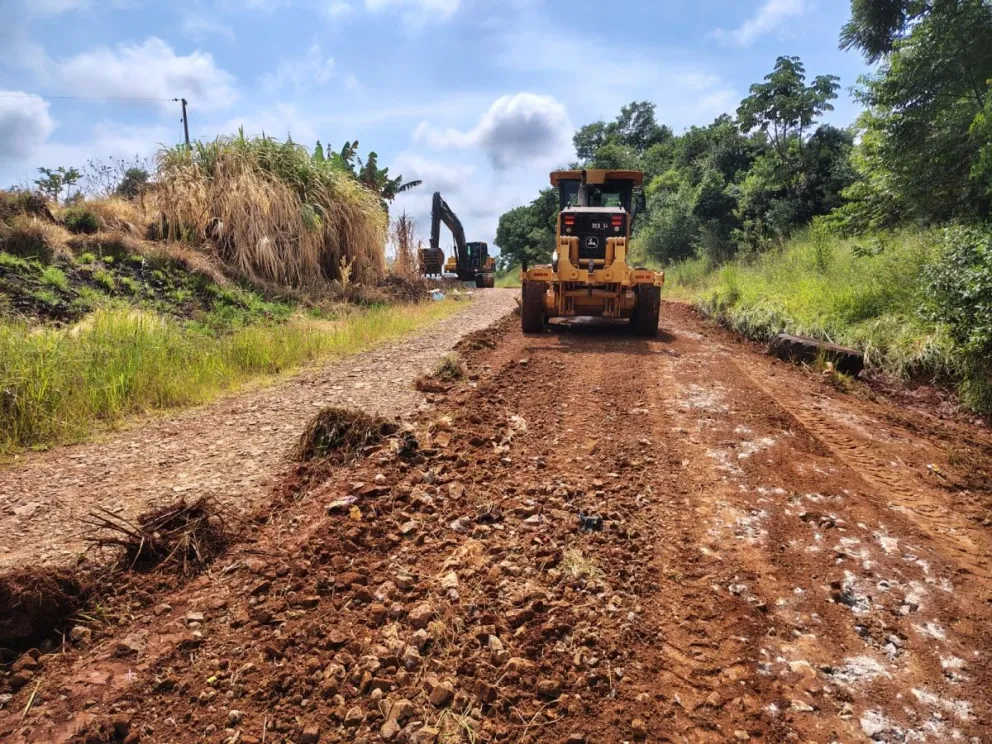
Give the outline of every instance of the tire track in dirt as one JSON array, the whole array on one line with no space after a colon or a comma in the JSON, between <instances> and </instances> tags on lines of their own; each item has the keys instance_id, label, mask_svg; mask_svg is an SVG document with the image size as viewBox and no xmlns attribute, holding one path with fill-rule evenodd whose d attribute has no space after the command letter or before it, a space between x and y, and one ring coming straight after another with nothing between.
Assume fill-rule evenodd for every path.
<instances>
[{"instance_id":1,"label":"tire track in dirt","mask_svg":"<svg viewBox=\"0 0 992 744\"><path fill-rule=\"evenodd\" d=\"M422 452L402 457L386 451L332 472L310 492L276 510L210 572L175 592L153 594L118 628L98 632L94 642L37 662L38 698L29 716L18 718L31 689L22 687L0 718L0 737L19 742L66 741L78 730L118 724L142 741L298 742L319 726L319 741L526 742L927 741L982 741L990 729L990 586L981 575L960 573L955 546L900 509L830 441L804 412L818 389L800 371L778 366L772 396L752 379L767 362L679 308L666 306L661 337L652 341L580 326L526 338L511 326L492 349L468 353L472 378L415 417ZM867 431L909 460L930 449L890 426ZM357 492L360 519L323 509L326 503ZM603 532L578 530L578 513L603 516ZM945 506L954 496L937 490L933 502ZM854 400L836 400L838 411L856 407Z\"/></svg>"},{"instance_id":2,"label":"tire track in dirt","mask_svg":"<svg viewBox=\"0 0 992 744\"><path fill-rule=\"evenodd\" d=\"M992 643L988 629L989 584L982 579L989 538L977 545L947 542L946 522L936 527L892 498L890 484L936 506L936 513L953 514L945 505L949 495L936 489L929 493L888 476L872 448L882 441L918 457L919 441L879 424L867 442L848 434L852 402L830 399L837 417L818 412L817 396L798 371L780 369L729 341L727 346L701 336L699 323L684 310L673 307L672 328L687 341L683 367L695 374L681 374L684 408L699 414L695 431L727 483L738 489L736 502L728 495L734 538L761 550L736 551L736 566L758 563L756 593L769 609L779 641L767 638L765 671L806 692L787 713L778 703L779 716L789 718L790 729L818 737L840 732L843 740L867 734L883 740L944 741L984 730L989 714L985 662ZM953 518L955 529L969 528L963 518Z\"/></svg>"}]
</instances>

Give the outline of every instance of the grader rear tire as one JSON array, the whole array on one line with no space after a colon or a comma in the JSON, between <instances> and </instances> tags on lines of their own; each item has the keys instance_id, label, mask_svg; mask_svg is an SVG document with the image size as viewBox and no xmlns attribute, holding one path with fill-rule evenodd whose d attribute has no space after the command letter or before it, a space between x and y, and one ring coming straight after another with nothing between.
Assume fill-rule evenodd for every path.
<instances>
[{"instance_id":1,"label":"grader rear tire","mask_svg":"<svg viewBox=\"0 0 992 744\"><path fill-rule=\"evenodd\" d=\"M542 282L524 282L522 286L521 309L521 321L522 331L526 334L539 333L543 331L546 323L546 310L545 303L546 285Z\"/></svg>"},{"instance_id":2,"label":"grader rear tire","mask_svg":"<svg viewBox=\"0 0 992 744\"><path fill-rule=\"evenodd\" d=\"M657 335L660 315L660 288L652 285L640 285L637 289L637 303L630 321L632 328L636 335L643 337L653 337Z\"/></svg>"}]
</instances>

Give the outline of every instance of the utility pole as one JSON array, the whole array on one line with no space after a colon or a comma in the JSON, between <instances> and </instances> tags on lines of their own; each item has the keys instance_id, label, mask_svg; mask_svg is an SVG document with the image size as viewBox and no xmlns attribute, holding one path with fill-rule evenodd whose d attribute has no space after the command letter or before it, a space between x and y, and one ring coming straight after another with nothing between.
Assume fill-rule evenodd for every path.
<instances>
[{"instance_id":1,"label":"utility pole","mask_svg":"<svg viewBox=\"0 0 992 744\"><path fill-rule=\"evenodd\" d=\"M182 118L184 129L185 143L188 148L190 144L187 109L188 101L184 98L171 99L175 102L181 102L182 110Z\"/></svg>"}]
</instances>

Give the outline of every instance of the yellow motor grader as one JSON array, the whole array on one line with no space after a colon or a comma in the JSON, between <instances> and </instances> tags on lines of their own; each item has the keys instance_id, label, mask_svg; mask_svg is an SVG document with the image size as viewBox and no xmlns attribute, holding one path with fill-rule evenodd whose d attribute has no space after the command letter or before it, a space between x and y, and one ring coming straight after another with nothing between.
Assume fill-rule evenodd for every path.
<instances>
[{"instance_id":1,"label":"yellow motor grader","mask_svg":"<svg viewBox=\"0 0 992 744\"><path fill-rule=\"evenodd\" d=\"M633 219L637 212L643 210L642 173L637 171L589 169L551 172L551 184L558 190L560 206L556 232L556 243L551 265L524 267L521 273L522 289L521 317L524 334L541 332L550 318L582 316L628 319L634 332L642 336L657 335L664 272L629 267L627 255Z\"/></svg>"}]
</instances>

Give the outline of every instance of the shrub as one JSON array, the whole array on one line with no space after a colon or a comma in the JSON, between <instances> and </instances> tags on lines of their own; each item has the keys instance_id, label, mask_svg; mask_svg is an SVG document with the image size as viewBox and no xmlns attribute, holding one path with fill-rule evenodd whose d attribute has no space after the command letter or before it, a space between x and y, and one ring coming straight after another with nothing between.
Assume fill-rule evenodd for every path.
<instances>
[{"instance_id":1,"label":"shrub","mask_svg":"<svg viewBox=\"0 0 992 744\"><path fill-rule=\"evenodd\" d=\"M97 217L94 213L83 207L76 206L65 209L62 215L62 220L65 226L71 233L78 234L94 234L101 228Z\"/></svg>"},{"instance_id":2,"label":"shrub","mask_svg":"<svg viewBox=\"0 0 992 744\"><path fill-rule=\"evenodd\" d=\"M931 319L947 326L954 341L960 348L967 361L967 368L961 392L967 403L978 410L992 411L992 295L992 231L987 227L958 227L944 228L936 238L937 257L926 269L928 308Z\"/></svg>"},{"instance_id":3,"label":"shrub","mask_svg":"<svg viewBox=\"0 0 992 744\"><path fill-rule=\"evenodd\" d=\"M19 215L13 218L8 225L0 224L0 250L24 258L35 259L45 264L51 263L55 256L67 253L67 241L68 233L61 227L34 217Z\"/></svg>"},{"instance_id":4,"label":"shrub","mask_svg":"<svg viewBox=\"0 0 992 744\"><path fill-rule=\"evenodd\" d=\"M0 191L0 222L6 222L18 215L24 215L42 217L50 221L52 217L45 197L39 194L25 190L14 190L10 191Z\"/></svg>"},{"instance_id":5,"label":"shrub","mask_svg":"<svg viewBox=\"0 0 992 744\"><path fill-rule=\"evenodd\" d=\"M936 241L938 256L928 267L926 273L930 313L935 320L947 324L955 341L970 353L983 354L992 353L992 232L988 228L966 227L946 228L938 234Z\"/></svg>"}]
</instances>

